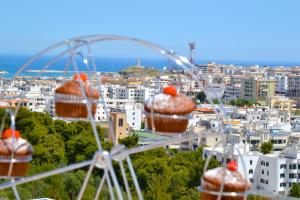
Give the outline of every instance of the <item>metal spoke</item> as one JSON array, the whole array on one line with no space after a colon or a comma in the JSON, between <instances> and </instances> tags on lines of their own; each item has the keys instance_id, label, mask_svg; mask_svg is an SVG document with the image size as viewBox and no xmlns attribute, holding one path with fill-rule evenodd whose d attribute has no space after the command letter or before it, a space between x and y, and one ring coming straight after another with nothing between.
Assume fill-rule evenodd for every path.
<instances>
[{"instance_id":1,"label":"metal spoke","mask_svg":"<svg viewBox=\"0 0 300 200\"><path fill-rule=\"evenodd\" d=\"M101 191L106 179L107 179L108 173L106 169L105 168L104 173L99 184L96 194L94 200L98 200L100 195Z\"/></svg>"}]
</instances>

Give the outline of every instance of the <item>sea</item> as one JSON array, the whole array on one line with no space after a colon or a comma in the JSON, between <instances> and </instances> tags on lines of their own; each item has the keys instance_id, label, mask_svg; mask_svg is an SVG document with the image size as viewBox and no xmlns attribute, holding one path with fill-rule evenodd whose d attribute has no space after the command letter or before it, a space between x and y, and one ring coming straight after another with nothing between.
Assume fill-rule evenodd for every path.
<instances>
[{"instance_id":1,"label":"sea","mask_svg":"<svg viewBox=\"0 0 300 200\"><path fill-rule=\"evenodd\" d=\"M71 76L75 71L74 65L69 65L68 69L66 66L70 63L68 58L62 58L47 67L45 71L41 72L44 66L52 60L56 56L50 55L46 55L41 57L33 62L24 69L20 69L22 65L26 63L33 55L25 54L0 54L0 77L10 78L15 76L18 71L18 76L40 76L44 77L63 76ZM178 69L177 65L171 61L167 59L157 58L132 58L110 57L95 57L95 61L97 68L97 72L118 72L128 67L132 66L136 66L139 60L140 65L142 66L160 69L160 70L166 67L168 69ZM287 67L300 66L300 61L269 61L225 60L199 59L195 59L195 63L199 64L203 64L213 62L220 64L244 66L251 66L255 65L264 66L271 66L269 67L282 66ZM77 58L76 62L80 71L87 71L92 69L88 69L81 58Z\"/></svg>"}]
</instances>

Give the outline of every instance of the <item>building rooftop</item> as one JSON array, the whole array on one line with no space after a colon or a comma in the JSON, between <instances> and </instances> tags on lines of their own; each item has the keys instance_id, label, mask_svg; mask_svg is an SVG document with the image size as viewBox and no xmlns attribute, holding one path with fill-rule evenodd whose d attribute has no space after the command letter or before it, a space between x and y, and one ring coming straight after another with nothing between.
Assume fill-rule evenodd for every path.
<instances>
[{"instance_id":1,"label":"building rooftop","mask_svg":"<svg viewBox=\"0 0 300 200\"><path fill-rule=\"evenodd\" d=\"M133 132L133 133L138 135L140 138L153 140L168 139L169 137L156 134L148 132L142 131L137 131Z\"/></svg>"}]
</instances>

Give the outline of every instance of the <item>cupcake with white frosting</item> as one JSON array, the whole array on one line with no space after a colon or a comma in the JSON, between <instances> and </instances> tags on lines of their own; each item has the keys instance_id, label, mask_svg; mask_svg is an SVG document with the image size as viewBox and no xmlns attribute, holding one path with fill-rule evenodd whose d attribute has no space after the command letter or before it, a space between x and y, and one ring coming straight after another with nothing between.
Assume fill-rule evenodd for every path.
<instances>
[{"instance_id":1,"label":"cupcake with white frosting","mask_svg":"<svg viewBox=\"0 0 300 200\"><path fill-rule=\"evenodd\" d=\"M0 142L0 176L22 176L26 175L29 163L32 159L32 155L33 151L32 147L25 139L21 138L21 135L19 131L10 129L5 129L2 134L2 136Z\"/></svg>"},{"instance_id":2,"label":"cupcake with white frosting","mask_svg":"<svg viewBox=\"0 0 300 200\"><path fill-rule=\"evenodd\" d=\"M232 161L227 164L227 168L220 167L209 170L205 172L202 178L201 184L202 184L203 191L201 194L201 199L210 200L217 200L218 198L219 193L223 183L223 192L227 193L232 192L239 193L239 195L233 196L234 195L229 195L221 194L221 200L243 200L244 198L245 192L250 189L250 185L248 181L238 172L237 171L237 165L236 161Z\"/></svg>"},{"instance_id":3,"label":"cupcake with white frosting","mask_svg":"<svg viewBox=\"0 0 300 200\"><path fill-rule=\"evenodd\" d=\"M97 102L99 98L99 94L97 90L89 85L87 74L81 73L79 74L81 75L75 74L73 79L67 82L55 90L55 103L56 115L60 117L75 118L87 118L88 116L87 104L89 104L93 116L95 115L97 106ZM86 97L87 99L83 98ZM80 82L81 79L81 84Z\"/></svg>"},{"instance_id":4,"label":"cupcake with white frosting","mask_svg":"<svg viewBox=\"0 0 300 200\"><path fill-rule=\"evenodd\" d=\"M154 129L159 132L175 132L173 133L185 132L187 127L189 118L189 114L196 108L196 106L192 99L182 94L178 94L176 88L173 86L169 86L163 89L163 93L156 95L148 99L145 104L144 108L146 112L146 116L147 122L149 129Z\"/></svg>"}]
</instances>

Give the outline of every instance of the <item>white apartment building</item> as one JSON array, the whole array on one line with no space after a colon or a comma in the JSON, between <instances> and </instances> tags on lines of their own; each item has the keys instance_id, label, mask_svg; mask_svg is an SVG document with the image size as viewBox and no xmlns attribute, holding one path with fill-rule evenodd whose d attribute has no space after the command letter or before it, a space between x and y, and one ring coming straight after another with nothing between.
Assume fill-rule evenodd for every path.
<instances>
[{"instance_id":1,"label":"white apartment building","mask_svg":"<svg viewBox=\"0 0 300 200\"><path fill-rule=\"evenodd\" d=\"M147 86L152 88L156 88L158 89L163 88L167 86L171 83L171 78L170 80L169 76L160 76L159 78L155 79L151 79L149 84Z\"/></svg>"},{"instance_id":2,"label":"white apartment building","mask_svg":"<svg viewBox=\"0 0 300 200\"><path fill-rule=\"evenodd\" d=\"M108 94L107 96L112 99L122 99L133 100L139 102L144 102L149 98L153 96L157 90L157 89L145 87L144 86L134 87L125 87L123 86L115 87L112 86L108 88Z\"/></svg>"},{"instance_id":3,"label":"white apartment building","mask_svg":"<svg viewBox=\"0 0 300 200\"><path fill-rule=\"evenodd\" d=\"M28 101L28 102L25 106L31 111L38 112L42 112L46 110L46 107L49 102L53 97L51 94L46 94L41 92L41 88L36 86L34 87L30 87L30 89L27 93L26 91L25 97Z\"/></svg>"},{"instance_id":4,"label":"white apartment building","mask_svg":"<svg viewBox=\"0 0 300 200\"><path fill-rule=\"evenodd\" d=\"M223 96L224 100L228 102L232 100L235 100L241 97L241 86L240 84L237 84L233 85L229 85L225 87L224 94Z\"/></svg>"},{"instance_id":5,"label":"white apartment building","mask_svg":"<svg viewBox=\"0 0 300 200\"><path fill-rule=\"evenodd\" d=\"M124 110L125 109L125 105L130 105L132 106L136 103L132 100L124 99L112 99L106 98L104 99L105 103L108 113L112 111L120 110ZM107 117L105 113L105 109L103 103L99 103L97 106L95 117L95 120L98 121L106 121L107 119Z\"/></svg>"},{"instance_id":6,"label":"white apartment building","mask_svg":"<svg viewBox=\"0 0 300 200\"><path fill-rule=\"evenodd\" d=\"M287 74L276 74L275 77L276 82L275 86L275 90L276 92L281 94L285 94L285 93L288 89L288 78Z\"/></svg>"},{"instance_id":7,"label":"white apartment building","mask_svg":"<svg viewBox=\"0 0 300 200\"><path fill-rule=\"evenodd\" d=\"M134 100L138 102L144 102L151 97L155 96L154 95L157 91L157 90L153 88L142 87L137 89L136 89L134 93Z\"/></svg>"},{"instance_id":8,"label":"white apartment building","mask_svg":"<svg viewBox=\"0 0 300 200\"><path fill-rule=\"evenodd\" d=\"M142 110L140 104L139 106L135 105L134 106L130 105L125 105L125 111L127 119L127 122L129 126L130 127L134 130L141 130L142 114Z\"/></svg>"},{"instance_id":9,"label":"white apartment building","mask_svg":"<svg viewBox=\"0 0 300 200\"><path fill-rule=\"evenodd\" d=\"M204 87L204 91L206 95L206 97L213 100L214 99L220 99L222 98L224 94L225 86L223 84L219 84L209 83Z\"/></svg>"},{"instance_id":10,"label":"white apartment building","mask_svg":"<svg viewBox=\"0 0 300 200\"><path fill-rule=\"evenodd\" d=\"M196 87L196 85L195 81L187 78L183 78L180 80L177 81L180 82L181 86L180 87L181 92L185 93L190 92L200 92L200 88Z\"/></svg>"},{"instance_id":11,"label":"white apartment building","mask_svg":"<svg viewBox=\"0 0 300 200\"><path fill-rule=\"evenodd\" d=\"M248 144L244 144L240 142L241 143L235 143L227 144L228 149L229 151L230 152L226 154L226 161L224 155L224 150L222 146L218 146L217 148L208 147L204 147L202 157L203 155L203 159L205 159L211 154L216 159L221 162L228 162L232 160L238 161L237 162L237 167L238 165L237 171L241 173L242 175L248 179L250 183L254 183L255 181L254 173L259 159L260 153L258 152L250 152L250 147Z\"/></svg>"},{"instance_id":12,"label":"white apartment building","mask_svg":"<svg viewBox=\"0 0 300 200\"><path fill-rule=\"evenodd\" d=\"M130 127L135 130L140 130L141 128L142 114L142 105L138 103L137 104L134 100L122 99L105 99L105 103L106 107L108 113L113 112L126 112L127 122L129 126ZM107 121L107 117L105 111L104 105L101 103L102 104L98 104L96 111L95 118L96 121Z\"/></svg>"},{"instance_id":13,"label":"white apartment building","mask_svg":"<svg viewBox=\"0 0 300 200\"><path fill-rule=\"evenodd\" d=\"M298 140L294 140L294 143L288 145L284 151L280 152L276 152L269 154L263 155L258 152L249 151L244 145L246 144L235 144L233 149L233 143L228 146L230 154L227 154L226 161L227 162L231 160L236 160L238 165L238 171L246 177L247 177L252 184L252 191L259 194L284 195L288 195L291 188L294 183L300 183L300 162L299 137ZM224 161L224 152L223 147L218 147L214 149L211 147L203 147L203 158L207 158L211 154L218 160L221 162ZM237 151L239 148L239 152Z\"/></svg>"},{"instance_id":14,"label":"white apartment building","mask_svg":"<svg viewBox=\"0 0 300 200\"><path fill-rule=\"evenodd\" d=\"M299 132L300 130L300 116L299 115L297 116L291 116L291 127L292 131Z\"/></svg>"},{"instance_id":15,"label":"white apartment building","mask_svg":"<svg viewBox=\"0 0 300 200\"><path fill-rule=\"evenodd\" d=\"M241 72L241 68L231 65L227 66L224 66L223 69L223 73L227 75L229 75L240 74Z\"/></svg>"},{"instance_id":16,"label":"white apartment building","mask_svg":"<svg viewBox=\"0 0 300 200\"><path fill-rule=\"evenodd\" d=\"M300 153L298 147L288 147L284 152L276 154L274 152L273 154L261 155L258 164L255 176L256 180L254 184L258 189L272 193L275 195L279 194L283 195L287 195L292 186L293 183L300 183Z\"/></svg>"},{"instance_id":17,"label":"white apartment building","mask_svg":"<svg viewBox=\"0 0 300 200\"><path fill-rule=\"evenodd\" d=\"M292 74L288 75L288 88L287 95L290 97L300 97L300 75L298 74Z\"/></svg>"}]
</instances>

